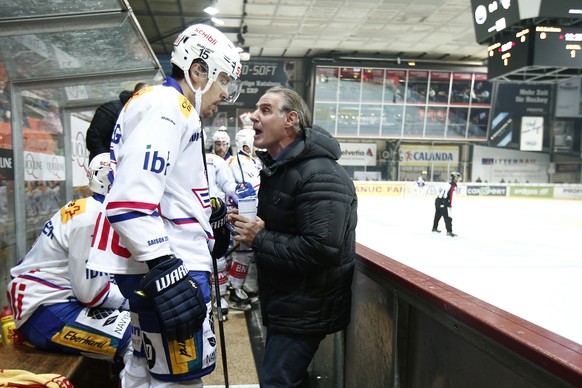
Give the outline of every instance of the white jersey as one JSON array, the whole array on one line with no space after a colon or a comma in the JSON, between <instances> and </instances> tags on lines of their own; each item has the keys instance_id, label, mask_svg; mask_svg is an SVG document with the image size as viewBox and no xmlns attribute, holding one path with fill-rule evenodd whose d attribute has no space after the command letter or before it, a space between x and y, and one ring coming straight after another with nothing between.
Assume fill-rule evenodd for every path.
<instances>
[{"instance_id":1,"label":"white jersey","mask_svg":"<svg viewBox=\"0 0 582 388\"><path fill-rule=\"evenodd\" d=\"M239 152L227 161L235 179L236 183L248 182L252 185L256 192L258 192L260 187L260 172L262 168L262 164L259 159L248 155L243 152Z\"/></svg>"},{"instance_id":2,"label":"white jersey","mask_svg":"<svg viewBox=\"0 0 582 388\"><path fill-rule=\"evenodd\" d=\"M218 197L226 201L227 197L232 195L236 189L236 183L231 171L228 166L226 161L221 157L212 153L207 153L206 155L208 174L209 187L210 197Z\"/></svg>"},{"instance_id":3,"label":"white jersey","mask_svg":"<svg viewBox=\"0 0 582 388\"><path fill-rule=\"evenodd\" d=\"M102 306L103 307L118 308L123 305L124 299L116 285L110 282L110 276L105 273L88 270L85 265L88 258L95 221L102 208L102 203L92 197L72 201L63 207L46 222L41 233L30 250L19 264L11 269L12 280L8 287L8 295L12 304L15 323L18 328L42 305L51 305L76 301L88 307Z\"/></svg>"},{"instance_id":4,"label":"white jersey","mask_svg":"<svg viewBox=\"0 0 582 388\"><path fill-rule=\"evenodd\" d=\"M211 213L207 179L204 166L201 121L191 103L174 87L160 85L140 90L127 102L118 119L112 136L110 174L113 183L105 201L105 215L98 218L88 268L118 274L137 274L149 272L145 262L166 255L173 254L182 259L189 270L210 271L212 262L210 252L215 244L209 220Z\"/></svg>"}]
</instances>

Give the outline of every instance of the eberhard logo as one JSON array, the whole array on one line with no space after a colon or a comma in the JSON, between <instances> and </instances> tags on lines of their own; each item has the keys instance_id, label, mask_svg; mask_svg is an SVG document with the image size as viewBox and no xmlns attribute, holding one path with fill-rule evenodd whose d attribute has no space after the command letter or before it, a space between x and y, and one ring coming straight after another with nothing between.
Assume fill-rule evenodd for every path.
<instances>
[{"instance_id":1,"label":"eberhard logo","mask_svg":"<svg viewBox=\"0 0 582 388\"><path fill-rule=\"evenodd\" d=\"M116 349L110 346L111 344L111 339L107 337L101 336L76 328L65 326L61 332L54 335L52 341L59 344L73 348L85 351L112 356L114 356Z\"/></svg>"}]
</instances>

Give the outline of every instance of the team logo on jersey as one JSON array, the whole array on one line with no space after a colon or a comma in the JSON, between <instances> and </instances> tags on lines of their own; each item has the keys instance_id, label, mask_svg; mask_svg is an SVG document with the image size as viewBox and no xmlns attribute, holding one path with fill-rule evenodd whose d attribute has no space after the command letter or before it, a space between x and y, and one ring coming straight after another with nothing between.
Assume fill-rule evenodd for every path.
<instances>
[{"instance_id":1,"label":"team logo on jersey","mask_svg":"<svg viewBox=\"0 0 582 388\"><path fill-rule=\"evenodd\" d=\"M170 155L169 150L166 158L160 155L159 155L158 151L151 151L151 145L147 145L144 159L143 168L144 170L148 170L158 174L163 172L163 175L166 175L167 170L170 165L169 161Z\"/></svg>"},{"instance_id":2,"label":"team logo on jersey","mask_svg":"<svg viewBox=\"0 0 582 388\"><path fill-rule=\"evenodd\" d=\"M81 199L72 201L65 207L60 209L61 220L62 224L66 224L68 222L76 215L83 214L86 210L86 202L87 198L83 198Z\"/></svg>"},{"instance_id":3,"label":"team logo on jersey","mask_svg":"<svg viewBox=\"0 0 582 388\"><path fill-rule=\"evenodd\" d=\"M181 111L187 119L189 117L193 110L193 106L192 105L186 97L180 94L178 97Z\"/></svg>"},{"instance_id":4,"label":"team logo on jersey","mask_svg":"<svg viewBox=\"0 0 582 388\"><path fill-rule=\"evenodd\" d=\"M119 144L120 140L121 140L122 134L121 125L118 123L116 123L116 124L113 131L112 130L111 143L114 144Z\"/></svg>"},{"instance_id":5,"label":"team logo on jersey","mask_svg":"<svg viewBox=\"0 0 582 388\"><path fill-rule=\"evenodd\" d=\"M48 220L45 224L42 230L42 233L52 240L54 237L54 226L51 220Z\"/></svg>"}]
</instances>

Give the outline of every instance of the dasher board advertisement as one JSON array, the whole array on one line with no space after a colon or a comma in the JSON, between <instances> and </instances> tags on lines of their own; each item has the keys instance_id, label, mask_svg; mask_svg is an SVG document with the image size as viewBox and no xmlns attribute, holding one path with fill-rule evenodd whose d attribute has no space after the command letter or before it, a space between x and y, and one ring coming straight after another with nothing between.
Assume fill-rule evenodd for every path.
<instances>
[{"instance_id":1,"label":"dasher board advertisement","mask_svg":"<svg viewBox=\"0 0 582 388\"><path fill-rule=\"evenodd\" d=\"M374 143L340 143L342 155L338 161L340 165L347 166L376 166L377 162L377 145Z\"/></svg>"}]
</instances>

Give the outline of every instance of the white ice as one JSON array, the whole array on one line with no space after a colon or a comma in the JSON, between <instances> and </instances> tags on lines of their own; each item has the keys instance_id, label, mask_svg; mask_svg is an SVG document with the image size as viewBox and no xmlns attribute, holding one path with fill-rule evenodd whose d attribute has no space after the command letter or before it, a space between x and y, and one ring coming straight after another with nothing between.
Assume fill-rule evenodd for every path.
<instances>
[{"instance_id":1,"label":"white ice","mask_svg":"<svg viewBox=\"0 0 582 388\"><path fill-rule=\"evenodd\" d=\"M490 197L455 197L453 205L453 231L459 237L447 237L443 219L438 226L442 233L431 233L434 210L434 197L419 197L359 196L357 238L358 242L391 258L504 310L582 345L582 254L582 200L525 199Z\"/></svg>"}]
</instances>

